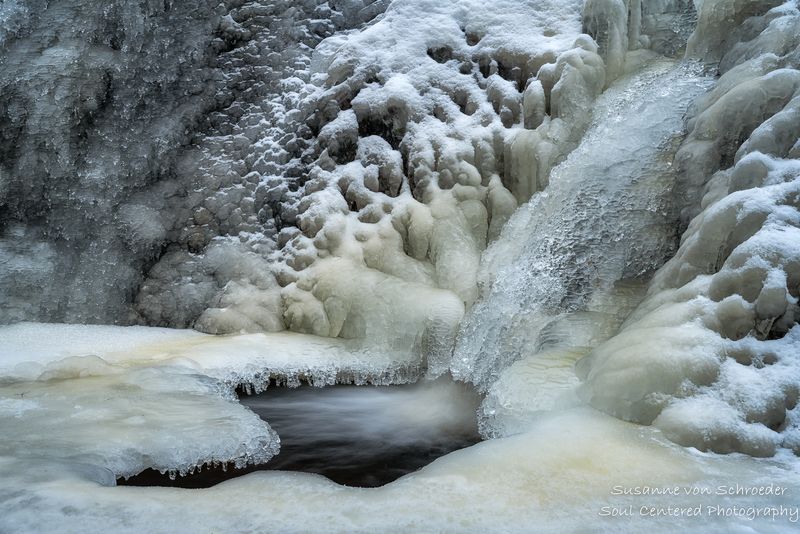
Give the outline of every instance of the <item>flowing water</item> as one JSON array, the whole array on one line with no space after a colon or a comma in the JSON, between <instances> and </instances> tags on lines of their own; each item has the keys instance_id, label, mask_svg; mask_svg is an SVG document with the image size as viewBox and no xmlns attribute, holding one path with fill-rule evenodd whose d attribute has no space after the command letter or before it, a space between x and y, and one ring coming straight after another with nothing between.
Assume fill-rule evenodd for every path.
<instances>
[{"instance_id":1,"label":"flowing water","mask_svg":"<svg viewBox=\"0 0 800 534\"><path fill-rule=\"evenodd\" d=\"M437 458L480 441L474 414L481 398L468 386L441 379L436 381L404 386L337 386L326 388L307 386L296 388L271 387L265 392L254 396L241 395L240 401L264 419L281 437L281 452L266 465L242 469L212 469L173 479L152 470L119 482L124 485L155 485L197 488L205 487L258 470L296 471L321 474L340 484L358 487L378 487L423 467Z\"/></svg>"}]
</instances>

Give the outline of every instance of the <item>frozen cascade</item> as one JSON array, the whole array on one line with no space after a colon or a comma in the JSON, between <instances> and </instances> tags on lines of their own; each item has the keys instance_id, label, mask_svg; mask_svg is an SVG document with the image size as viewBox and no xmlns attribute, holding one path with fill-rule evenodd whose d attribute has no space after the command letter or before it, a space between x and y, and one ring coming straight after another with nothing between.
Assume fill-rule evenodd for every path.
<instances>
[{"instance_id":1,"label":"frozen cascade","mask_svg":"<svg viewBox=\"0 0 800 534\"><path fill-rule=\"evenodd\" d=\"M617 336L595 347L576 369L583 382L578 392L583 400L619 418L660 428L671 441L700 450L770 457L787 450L800 454L800 411L797 400L800 389L800 306L800 250L798 246L800 170L800 121L796 118L800 103L800 7L796 2L730 3L704 2L687 54L718 63L721 76L712 91L697 99L686 137L674 159L680 176L676 190L682 223L687 225L676 254L655 274L648 287L646 299L629 315Z\"/></svg>"},{"instance_id":2,"label":"frozen cascade","mask_svg":"<svg viewBox=\"0 0 800 534\"><path fill-rule=\"evenodd\" d=\"M675 177L671 161L684 130L684 117L691 102L713 83L698 64L657 59L615 83L596 102L592 125L580 145L552 174L549 187L516 212L499 238L484 254L480 277L484 294L466 318L459 335L452 366L453 375L488 390L510 365L519 360L553 359L552 352L559 351L560 372L572 374L571 364L590 347L610 336L642 295L644 280L673 253L676 242L675 223L677 216L670 201ZM542 376L539 386L552 387L555 376Z\"/></svg>"},{"instance_id":3,"label":"frozen cascade","mask_svg":"<svg viewBox=\"0 0 800 534\"><path fill-rule=\"evenodd\" d=\"M182 6L175 2L111 3L90 17L81 2L17 0L0 4L0 51L22 49L8 75L0 102L15 168L0 167L1 223L0 315L8 322L30 317L128 322L138 319L232 336L156 328L20 323L0 327L0 532L308 531L631 531L784 532L797 526L800 488L800 246L800 8L796 0L560 0L556 1L394 0L189 2ZM418 380L434 352L486 395L478 414L485 440L378 489L345 488L318 476L288 472L253 473L204 490L114 487L114 479L152 467L175 475L216 463L267 463L279 450L279 436L231 393L238 384L260 391L269 384L391 384ZM114 133L118 111L136 110L133 134L147 133L135 153L149 154L108 173L107 189L92 186L119 154L94 149L91 135ZM636 516L643 499L609 494L611 486L708 490L647 499L656 509L702 507L704 516ZM99 291L84 300L86 284L125 293L153 260L154 247L160 255L133 302ZM121 20L142 30L96 42L50 37L102 33ZM60 235L86 259L77 273L49 242ZM148 51L165 46L174 53L156 66L113 49ZM716 491L739 485L784 488L781 493L741 497ZM186 73L222 75L195 100ZM173 151L201 115L208 121L191 149ZM35 150L53 115L60 135L49 152ZM387 411L394 426L433 408L427 399L407 412ZM55 91L30 115L24 97L45 87ZM59 195L76 184L92 194L75 204ZM14 194L28 185L54 193L43 199ZM748 511L780 509L797 516L747 517ZM602 517L606 506L632 509L631 517ZM685 48L688 56L712 67L666 59ZM66 182L23 170L57 169ZM142 72L157 91L136 93ZM322 37L369 21L362 31L335 33L312 50ZM48 275L61 269L64 279L48 288ZM454 358L449 359L453 334L461 328ZM24 61L31 51L45 56L39 64ZM13 159L21 131L24 159ZM87 94L70 90L82 75ZM121 65L120 73L85 67ZM109 83L133 91L103 92ZM286 42L284 57L269 54Z\"/></svg>"}]
</instances>

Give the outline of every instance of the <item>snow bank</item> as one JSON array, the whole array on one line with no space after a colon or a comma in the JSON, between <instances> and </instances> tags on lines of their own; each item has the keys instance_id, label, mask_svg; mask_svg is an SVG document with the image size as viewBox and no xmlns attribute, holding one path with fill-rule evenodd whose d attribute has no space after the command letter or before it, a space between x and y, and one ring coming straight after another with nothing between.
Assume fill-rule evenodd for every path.
<instances>
[{"instance_id":1,"label":"snow bank","mask_svg":"<svg viewBox=\"0 0 800 534\"><path fill-rule=\"evenodd\" d=\"M315 114L309 118L312 129L319 132L312 165L297 205L296 230L286 229L285 259L277 277L283 285L286 327L296 331L349 338L427 336L442 347L431 359L445 359L464 309L476 299L476 269L490 229L497 232L518 202L503 183L503 156L511 136L524 129L524 89L544 66L552 63L579 38L578 3L555 6L499 2L488 13L476 4L402 1L393 3L379 21L357 34L323 43L314 54L321 89L314 99ZM564 67L550 73L550 87L529 95L529 126L535 128L544 120L545 100ZM602 85L603 67L598 59L574 76L592 76L591 86ZM594 53L575 49L576 66ZM358 280L351 290L348 280Z\"/></svg>"},{"instance_id":2,"label":"snow bank","mask_svg":"<svg viewBox=\"0 0 800 534\"><path fill-rule=\"evenodd\" d=\"M381 488L364 490L339 486L319 476L297 473L257 472L203 491L161 488L103 487L91 479L98 476L84 467L40 462L34 470L31 463L0 460L0 529L18 532L50 531L73 532L111 528L119 532L263 530L267 526L285 532L307 531L310 525L324 532L365 532L386 529L454 532L493 531L515 532L580 530L590 524L594 530L647 530L668 532L681 528L723 533L738 529L756 529L761 532L784 532L793 526L788 515L772 518L723 515L730 508L796 507L797 474L777 463L744 458L737 460L693 453L665 442L653 432L585 409L553 415L539 422L535 431L514 437L489 441L444 457L420 471ZM613 495L614 488L678 488L678 494L645 498L648 505L659 509L703 506L703 517L639 515L644 496ZM719 486L729 487L745 485L785 488L783 496L741 497L715 494ZM600 515L604 508L626 510L632 505L633 517ZM706 489L711 495L684 495L682 490ZM722 514L706 513L706 506L722 508Z\"/></svg>"}]
</instances>

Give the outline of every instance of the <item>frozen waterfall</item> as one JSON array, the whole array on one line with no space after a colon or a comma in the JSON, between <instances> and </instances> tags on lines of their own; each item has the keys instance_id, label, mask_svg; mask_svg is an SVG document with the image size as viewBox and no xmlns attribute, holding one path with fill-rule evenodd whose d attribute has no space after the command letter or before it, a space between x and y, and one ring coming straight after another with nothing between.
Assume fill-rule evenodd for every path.
<instances>
[{"instance_id":1,"label":"frozen waterfall","mask_svg":"<svg viewBox=\"0 0 800 534\"><path fill-rule=\"evenodd\" d=\"M483 295L465 319L455 351L452 369L456 377L473 382L485 390L515 361L548 352L563 351L570 367L578 353L611 336L642 295L647 278L675 251L677 214L671 198L676 176L671 163L683 133L685 117L693 100L711 86L711 78L703 74L701 65L655 59L619 80L594 103L592 122L580 145L551 174L548 188L516 211L499 237L484 254L480 273Z\"/></svg>"},{"instance_id":2,"label":"frozen waterfall","mask_svg":"<svg viewBox=\"0 0 800 534\"><path fill-rule=\"evenodd\" d=\"M99 9L76 0L0 0L0 532L435 531L439 532L620 531L788 532L800 525L800 7L795 0L215 0L108 2ZM158 486L165 476L201 489Z\"/></svg>"}]
</instances>

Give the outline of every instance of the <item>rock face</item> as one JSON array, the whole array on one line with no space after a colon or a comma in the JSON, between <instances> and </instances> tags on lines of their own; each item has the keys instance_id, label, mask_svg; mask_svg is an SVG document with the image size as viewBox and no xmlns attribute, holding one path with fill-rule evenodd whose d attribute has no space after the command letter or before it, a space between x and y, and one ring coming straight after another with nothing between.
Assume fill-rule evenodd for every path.
<instances>
[{"instance_id":1,"label":"rock face","mask_svg":"<svg viewBox=\"0 0 800 534\"><path fill-rule=\"evenodd\" d=\"M215 106L216 85L212 66L214 54L237 39L221 25L225 6L202 0L183 2L112 2L100 10L78 1L6 1L0 9L0 136L0 223L2 258L0 299L4 302L2 317L4 322L26 319L131 322L128 305L146 263L158 255L172 225L180 187L172 167L178 151L201 116Z\"/></svg>"},{"instance_id":2,"label":"rock face","mask_svg":"<svg viewBox=\"0 0 800 534\"><path fill-rule=\"evenodd\" d=\"M261 175L251 173L253 166L263 173L272 161L290 164L298 154L297 127L285 125L309 64L311 47L338 29L368 20L380 12L379 5L361 1L327 2L155 1L105 3L102 11L72 0L5 2L0 8L0 136L0 278L1 322L29 320L120 323L146 322L189 327L226 280L213 257L197 256L214 237L256 232L271 248L275 232L269 215L260 220L252 201ZM162 257L172 272L154 271L155 284L141 286L150 267ZM164 290L165 307L133 306L158 290ZM188 290L169 292L161 280L193 280ZM256 259L243 255L239 269Z\"/></svg>"}]
</instances>

